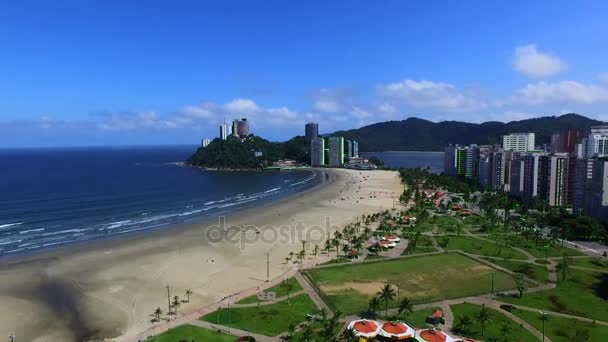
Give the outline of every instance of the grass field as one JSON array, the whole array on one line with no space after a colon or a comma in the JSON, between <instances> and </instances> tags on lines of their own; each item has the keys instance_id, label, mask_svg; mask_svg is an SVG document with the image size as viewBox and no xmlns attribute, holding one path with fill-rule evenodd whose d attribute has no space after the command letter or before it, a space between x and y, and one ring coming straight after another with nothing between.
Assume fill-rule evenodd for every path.
<instances>
[{"instance_id":1,"label":"grass field","mask_svg":"<svg viewBox=\"0 0 608 342\"><path fill-rule=\"evenodd\" d=\"M448 253L437 255L416 257L334 267L311 270L308 274L322 292L329 305L348 314L359 313L367 309L369 300L387 283L399 288L400 297L406 296L416 303L436 301L449 298L456 298L487 293L491 292L491 277L494 272L494 289L500 291L516 288L511 276L479 263L457 253Z\"/></svg>"},{"instance_id":2,"label":"grass field","mask_svg":"<svg viewBox=\"0 0 608 342\"><path fill-rule=\"evenodd\" d=\"M542 283L546 283L548 280L548 272L546 267L544 266L523 262L519 262L510 260L494 259L488 259L488 261L497 265L505 268L515 272L521 273L525 275L530 278Z\"/></svg>"},{"instance_id":3,"label":"grass field","mask_svg":"<svg viewBox=\"0 0 608 342\"><path fill-rule=\"evenodd\" d=\"M437 308L416 310L410 314L406 315L405 320L408 324L416 328L427 328L432 326L426 323L426 318L432 314L436 309L440 309L438 306ZM389 317L384 317L384 312L379 312L380 316L377 316L381 319L386 320L403 320L403 315L393 315L389 314Z\"/></svg>"},{"instance_id":4,"label":"grass field","mask_svg":"<svg viewBox=\"0 0 608 342\"><path fill-rule=\"evenodd\" d=\"M271 288L265 291L270 292L275 292L277 298L280 297L287 296L288 292L288 286L291 286L291 290L290 293L294 293L302 290L302 288L298 281L294 278L290 278ZM238 304L244 304L257 303L257 295L252 295L241 300L236 303Z\"/></svg>"},{"instance_id":5,"label":"grass field","mask_svg":"<svg viewBox=\"0 0 608 342\"><path fill-rule=\"evenodd\" d=\"M201 342L205 341L224 342L233 342L237 339L235 336L186 324L177 327L165 333L145 340L151 342L175 342L184 341L188 342L193 341Z\"/></svg>"},{"instance_id":6,"label":"grass field","mask_svg":"<svg viewBox=\"0 0 608 342\"><path fill-rule=\"evenodd\" d=\"M468 253L486 256L499 257L503 258L523 260L527 259L524 254L507 246L502 246L497 244L472 237L462 236L445 236L443 237L438 237L437 242L447 250L461 250Z\"/></svg>"},{"instance_id":7,"label":"grass field","mask_svg":"<svg viewBox=\"0 0 608 342\"><path fill-rule=\"evenodd\" d=\"M466 330L458 333L465 336L476 339L491 340L498 340L505 335L505 332L508 331L509 341L518 342L538 341L538 339L528 331L500 312L492 309L487 308L490 318L490 322L485 324L483 336L481 333L481 325L475 317L481 311L481 306L472 304L465 303L451 306L455 319L454 324L457 326L461 317L466 316L470 317L472 324Z\"/></svg>"},{"instance_id":8,"label":"grass field","mask_svg":"<svg viewBox=\"0 0 608 342\"><path fill-rule=\"evenodd\" d=\"M550 241L542 239L538 240L538 242L531 238L527 240L520 235L510 235L506 236L496 234L489 237L490 239L523 249L537 258L545 258L545 252L548 257L560 257L564 255L571 256L585 255L576 250L567 247L563 247L558 243L551 245Z\"/></svg>"},{"instance_id":9,"label":"grass field","mask_svg":"<svg viewBox=\"0 0 608 342\"><path fill-rule=\"evenodd\" d=\"M523 298L504 297L499 300L511 303L532 307L600 320L608 321L608 274L570 268L568 277L565 282L561 282L557 288L540 292L524 294ZM558 279L561 280L561 274L558 274Z\"/></svg>"},{"instance_id":10,"label":"grass field","mask_svg":"<svg viewBox=\"0 0 608 342\"><path fill-rule=\"evenodd\" d=\"M430 236L424 235L420 235L417 239L416 247L414 247L410 244L402 253L402 255L411 255L427 253L431 252L435 252L438 250L434 246Z\"/></svg>"},{"instance_id":11,"label":"grass field","mask_svg":"<svg viewBox=\"0 0 608 342\"><path fill-rule=\"evenodd\" d=\"M571 261L571 265L581 267L593 269L601 271L605 271L608 272L608 260L590 257L588 258L580 258L572 259Z\"/></svg>"},{"instance_id":12,"label":"grass field","mask_svg":"<svg viewBox=\"0 0 608 342\"><path fill-rule=\"evenodd\" d=\"M298 295L290 300L290 305L285 301L269 305L265 305L258 307L236 308L223 308L201 317L200 319L211 323L220 324L226 326L230 324L234 327L244 330L270 336L275 336L288 330L290 324L296 324L305 320L307 314L314 314L318 312L317 308L307 295Z\"/></svg>"},{"instance_id":13,"label":"grass field","mask_svg":"<svg viewBox=\"0 0 608 342\"><path fill-rule=\"evenodd\" d=\"M608 341L608 327L585 322L548 315L545 321L545 335L554 342L589 341ZM543 321L540 313L536 312L513 309L512 313L533 326L537 329L542 332ZM588 341L576 336L577 330L586 330L589 336Z\"/></svg>"}]
</instances>

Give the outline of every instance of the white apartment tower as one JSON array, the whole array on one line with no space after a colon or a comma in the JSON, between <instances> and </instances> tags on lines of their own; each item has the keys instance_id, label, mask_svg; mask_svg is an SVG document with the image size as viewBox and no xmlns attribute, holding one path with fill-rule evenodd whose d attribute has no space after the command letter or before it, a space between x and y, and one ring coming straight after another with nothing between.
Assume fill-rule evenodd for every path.
<instances>
[{"instance_id":1,"label":"white apartment tower","mask_svg":"<svg viewBox=\"0 0 608 342\"><path fill-rule=\"evenodd\" d=\"M514 133L507 135L503 136L503 150L510 150L516 152L527 152L535 149L535 133Z\"/></svg>"}]
</instances>

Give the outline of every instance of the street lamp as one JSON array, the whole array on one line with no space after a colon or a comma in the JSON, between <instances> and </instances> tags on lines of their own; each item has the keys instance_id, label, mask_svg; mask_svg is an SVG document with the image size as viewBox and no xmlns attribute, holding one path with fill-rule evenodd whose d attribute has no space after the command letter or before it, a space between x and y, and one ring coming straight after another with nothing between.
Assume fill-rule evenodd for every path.
<instances>
[{"instance_id":1,"label":"street lamp","mask_svg":"<svg viewBox=\"0 0 608 342\"><path fill-rule=\"evenodd\" d=\"M540 315L541 313L542 326L543 342L545 341L545 321L547 318L547 313L543 312L544 311L539 311Z\"/></svg>"}]
</instances>

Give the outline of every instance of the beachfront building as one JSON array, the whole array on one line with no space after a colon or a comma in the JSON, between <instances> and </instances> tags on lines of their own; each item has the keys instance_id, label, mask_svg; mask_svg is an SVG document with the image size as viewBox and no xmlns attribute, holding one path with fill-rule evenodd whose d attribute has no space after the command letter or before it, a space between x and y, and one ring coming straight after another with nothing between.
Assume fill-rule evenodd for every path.
<instances>
[{"instance_id":1,"label":"beachfront building","mask_svg":"<svg viewBox=\"0 0 608 342\"><path fill-rule=\"evenodd\" d=\"M319 167L325 165L325 143L324 138L318 137L311 140L311 153L310 151L311 159L311 166Z\"/></svg>"},{"instance_id":2,"label":"beachfront building","mask_svg":"<svg viewBox=\"0 0 608 342\"><path fill-rule=\"evenodd\" d=\"M593 217L605 223L608 223L608 159L594 159L592 162L592 173L590 178L586 180L585 205L584 211L585 215Z\"/></svg>"},{"instance_id":3,"label":"beachfront building","mask_svg":"<svg viewBox=\"0 0 608 342\"><path fill-rule=\"evenodd\" d=\"M590 158L597 157L601 157L608 156L608 126L596 126L590 128L590 133L585 140L586 150L585 157Z\"/></svg>"},{"instance_id":4,"label":"beachfront building","mask_svg":"<svg viewBox=\"0 0 608 342\"><path fill-rule=\"evenodd\" d=\"M236 136L237 137L246 137L250 135L250 131L249 124L246 118L241 118L243 119L235 119L232 124L232 135Z\"/></svg>"},{"instance_id":5,"label":"beachfront building","mask_svg":"<svg viewBox=\"0 0 608 342\"><path fill-rule=\"evenodd\" d=\"M350 160L353 156L353 142L350 140L346 140L346 155Z\"/></svg>"},{"instance_id":6,"label":"beachfront building","mask_svg":"<svg viewBox=\"0 0 608 342\"><path fill-rule=\"evenodd\" d=\"M512 151L521 152L527 152L535 149L535 133L513 133L511 134L503 136L503 149Z\"/></svg>"},{"instance_id":7,"label":"beachfront building","mask_svg":"<svg viewBox=\"0 0 608 342\"><path fill-rule=\"evenodd\" d=\"M225 123L219 126L219 138L222 140L226 140L227 138L227 129L228 129L226 124Z\"/></svg>"},{"instance_id":8,"label":"beachfront building","mask_svg":"<svg viewBox=\"0 0 608 342\"><path fill-rule=\"evenodd\" d=\"M210 143L211 142L210 139L206 138L202 140L202 147L207 147Z\"/></svg>"},{"instance_id":9,"label":"beachfront building","mask_svg":"<svg viewBox=\"0 0 608 342\"><path fill-rule=\"evenodd\" d=\"M359 158L359 148L358 143L357 141L353 141L353 157L355 158Z\"/></svg>"},{"instance_id":10,"label":"beachfront building","mask_svg":"<svg viewBox=\"0 0 608 342\"><path fill-rule=\"evenodd\" d=\"M319 136L318 131L318 123L310 122L306 124L305 125L305 136L307 140L311 140L316 138Z\"/></svg>"},{"instance_id":11,"label":"beachfront building","mask_svg":"<svg viewBox=\"0 0 608 342\"><path fill-rule=\"evenodd\" d=\"M332 167L339 167L343 166L344 162L344 137L329 137L328 140L329 153L328 160L328 165Z\"/></svg>"},{"instance_id":12,"label":"beachfront building","mask_svg":"<svg viewBox=\"0 0 608 342\"><path fill-rule=\"evenodd\" d=\"M504 186L504 160L505 156L504 151L500 150L490 152L490 163L491 167L490 178L490 188L493 190L502 190Z\"/></svg>"}]
</instances>

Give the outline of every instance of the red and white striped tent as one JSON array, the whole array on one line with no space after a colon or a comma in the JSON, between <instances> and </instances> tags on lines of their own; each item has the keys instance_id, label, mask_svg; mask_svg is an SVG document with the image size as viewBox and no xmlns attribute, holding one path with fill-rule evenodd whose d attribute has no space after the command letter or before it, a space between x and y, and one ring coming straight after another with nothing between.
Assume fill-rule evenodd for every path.
<instances>
[{"instance_id":1,"label":"red and white striped tent","mask_svg":"<svg viewBox=\"0 0 608 342\"><path fill-rule=\"evenodd\" d=\"M413 337L415 333L415 329L402 322L387 322L382 325L379 335L388 338L395 340L400 340L409 338Z\"/></svg>"}]
</instances>

